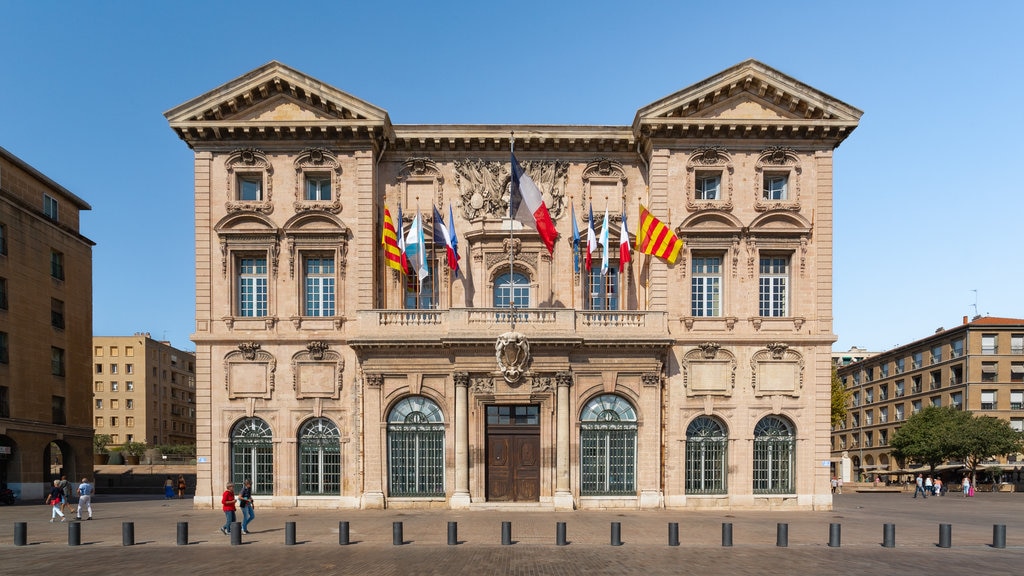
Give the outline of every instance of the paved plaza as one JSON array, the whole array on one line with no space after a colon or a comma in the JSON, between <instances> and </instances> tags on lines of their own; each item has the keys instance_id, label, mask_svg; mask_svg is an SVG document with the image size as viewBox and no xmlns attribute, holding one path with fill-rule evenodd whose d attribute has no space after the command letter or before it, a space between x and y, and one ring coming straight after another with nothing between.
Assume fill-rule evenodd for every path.
<instances>
[{"instance_id":1,"label":"paved plaza","mask_svg":"<svg viewBox=\"0 0 1024 576\"><path fill-rule=\"evenodd\" d=\"M160 497L98 496L94 503L95 520L80 523L80 545L69 546L69 524L49 523L50 507L39 502L0 507L0 574L32 575L37 574L191 574L362 574L474 574L572 575L631 574L949 574L952 569L972 574L1004 573L1024 567L1024 494L986 492L969 499L951 495L914 500L909 493L850 493L836 496L832 512L620 511L543 512L494 509L465 511L256 509L257 517L238 546L218 530L225 520L219 510L194 510L191 500L164 500ZM15 524L26 522L26 546L15 546ZM895 547L883 547L884 525L895 525ZM994 525L1005 525L1005 548L994 548ZM178 545L178 522L188 522L188 545ZM339 545L339 522L349 523L349 545ZM669 546L669 523L678 523L679 546ZM131 522L135 545L123 546L125 522ZM457 544L448 545L448 522L456 522ZM557 546L557 523L564 522L566 545ZM732 524L732 546L723 546L723 527ZM778 547L779 523L785 524L788 546ZM949 547L940 547L942 524L949 524ZM293 522L295 545L286 545L286 525ZM510 522L511 544L503 544L503 522ZM612 546L612 524L617 522L620 545ZM395 522L401 522L401 545L395 545ZM834 536L839 546L828 546Z\"/></svg>"}]
</instances>

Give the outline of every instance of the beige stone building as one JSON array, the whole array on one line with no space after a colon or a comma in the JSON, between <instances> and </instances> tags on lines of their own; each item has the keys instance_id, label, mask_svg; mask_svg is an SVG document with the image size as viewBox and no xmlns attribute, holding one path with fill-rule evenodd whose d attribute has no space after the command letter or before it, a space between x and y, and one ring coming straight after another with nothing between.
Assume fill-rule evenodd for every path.
<instances>
[{"instance_id":1,"label":"beige stone building","mask_svg":"<svg viewBox=\"0 0 1024 576\"><path fill-rule=\"evenodd\" d=\"M80 233L80 211L92 209L88 203L3 148L0 148L0 485L7 485L24 499L41 499L54 475L66 474L71 478L92 472L92 440L89 375L89 356L92 322L92 242Z\"/></svg>"},{"instance_id":2,"label":"beige stone building","mask_svg":"<svg viewBox=\"0 0 1024 576\"><path fill-rule=\"evenodd\" d=\"M961 325L948 329L940 329L930 336L838 368L838 374L850 394L847 419L832 431L832 452L837 472L846 480L856 480L900 470L901 466L891 454L889 442L904 420L928 406L952 406L971 411L979 415L993 416L1008 420L1013 428L1024 431L1024 319L978 317L970 321L965 316ZM1012 455L999 461L1019 470L1024 464L1024 456ZM949 468L959 469L961 465L951 464Z\"/></svg>"},{"instance_id":3,"label":"beige stone building","mask_svg":"<svg viewBox=\"0 0 1024 576\"><path fill-rule=\"evenodd\" d=\"M394 124L385 110L274 61L166 112L170 125L194 152L197 279L197 434L199 455L197 507L216 506L225 482L252 478L257 496L271 506L468 508L506 504L547 509L688 507L829 509L830 346L834 341L832 311L833 150L856 128L862 112L752 59L637 110L632 126L442 125ZM382 241L385 207L407 236L419 220L433 239L435 207L455 233L461 258L457 277L446 265L444 245L423 241L430 274L405 276L386 266ZM511 148L540 191L559 235L550 254L537 231L508 218ZM619 269L621 234L635 246L641 204L686 242L675 263L637 253ZM592 271L574 269L572 214L586 247L591 207L597 236L608 212L609 267L603 275L599 248Z\"/></svg>"},{"instance_id":4,"label":"beige stone building","mask_svg":"<svg viewBox=\"0 0 1024 576\"><path fill-rule=\"evenodd\" d=\"M196 436L195 395L195 354L172 347L168 342L153 340L148 333L137 333L131 336L93 336L93 398L92 403L93 425L97 434L110 434L114 446L134 441L153 445L194 444Z\"/></svg>"}]
</instances>

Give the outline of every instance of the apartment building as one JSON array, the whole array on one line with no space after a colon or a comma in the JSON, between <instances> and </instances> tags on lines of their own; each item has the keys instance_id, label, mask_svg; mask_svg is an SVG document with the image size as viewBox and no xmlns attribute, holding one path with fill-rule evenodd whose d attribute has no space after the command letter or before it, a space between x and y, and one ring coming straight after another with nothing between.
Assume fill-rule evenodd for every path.
<instances>
[{"instance_id":1,"label":"apartment building","mask_svg":"<svg viewBox=\"0 0 1024 576\"><path fill-rule=\"evenodd\" d=\"M53 475L79 476L92 473L92 438L89 375L89 354L92 326L92 242L80 232L80 212L91 209L89 204L5 149L0 147L0 484L10 487L24 499L42 498Z\"/></svg>"},{"instance_id":2,"label":"apartment building","mask_svg":"<svg viewBox=\"0 0 1024 576\"><path fill-rule=\"evenodd\" d=\"M1024 319L977 317L970 321L965 315L961 325L950 329L941 329L932 335L908 344L838 368L838 373L850 395L847 419L832 431L832 459L838 466L835 472L850 480L899 469L901 465L890 455L889 440L904 420L928 406L950 406L1008 420L1013 428L1024 431ZM1003 462L1011 465L1024 465L1024 456L1012 455Z\"/></svg>"},{"instance_id":3,"label":"apartment building","mask_svg":"<svg viewBox=\"0 0 1024 576\"><path fill-rule=\"evenodd\" d=\"M394 124L388 111L275 61L261 66L165 113L172 129L194 152L196 253L197 507L214 507L225 483L251 479L265 506L472 509L502 501L539 509L610 508L830 508L828 418L831 368L833 151L857 126L861 111L752 59L638 109L631 126ZM543 233L508 216L512 188L535 186L555 229ZM405 274L389 266L381 236L403 237L419 272ZM684 243L679 251L655 257L633 250L642 229L667 243L673 234ZM578 228L581 246L598 245L589 267L573 239ZM454 236L461 259L454 270L445 254Z\"/></svg>"},{"instance_id":4,"label":"apartment building","mask_svg":"<svg viewBox=\"0 0 1024 576\"><path fill-rule=\"evenodd\" d=\"M172 347L169 343L152 339L149 333L136 333L131 336L94 336L92 342L93 348L92 417L96 434L111 435L113 447L130 442L139 442L151 445L194 444L196 435L195 388L195 354Z\"/></svg>"}]
</instances>

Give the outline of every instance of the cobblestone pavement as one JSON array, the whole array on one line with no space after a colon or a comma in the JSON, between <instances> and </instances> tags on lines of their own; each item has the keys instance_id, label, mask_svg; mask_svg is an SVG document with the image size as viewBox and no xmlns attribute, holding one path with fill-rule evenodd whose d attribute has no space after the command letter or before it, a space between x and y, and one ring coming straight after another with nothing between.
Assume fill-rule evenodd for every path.
<instances>
[{"instance_id":1,"label":"cobblestone pavement","mask_svg":"<svg viewBox=\"0 0 1024 576\"><path fill-rule=\"evenodd\" d=\"M95 519L79 523L80 545L69 546L70 525L49 522L50 508L41 503L0 506L0 574L158 574L219 575L234 571L246 574L476 575L487 574L545 575L664 574L937 574L959 569L974 574L1014 572L1024 565L1024 494L992 493L965 499L955 495L914 500L909 493L855 493L836 496L831 512L741 511L615 511L529 512L497 509L458 511L260 509L239 546L219 531L224 515L216 510L195 510L189 500L99 495L94 503ZM895 525L895 547L882 547L884 524ZM25 523L26 546L14 546L16 523ZM678 523L680 546L669 546L669 523ZM1005 525L1005 548L995 548L995 525ZM188 523L188 545L177 545L179 522ZM339 545L339 522L349 523L349 545ZM732 546L721 545L724 523L732 524ZM557 525L564 521L567 546L556 546ZM458 544L448 545L448 522L456 522ZM950 548L939 547L942 524L948 524ZM294 522L295 545L286 545L286 524ZM134 533L134 546L122 545L127 522ZM510 522L511 545L502 545L503 522ZM612 545L613 523L618 523L620 545ZM778 546L779 524L787 534L785 546ZM396 522L401 522L401 545L395 545ZM834 534L838 546L828 546Z\"/></svg>"}]
</instances>

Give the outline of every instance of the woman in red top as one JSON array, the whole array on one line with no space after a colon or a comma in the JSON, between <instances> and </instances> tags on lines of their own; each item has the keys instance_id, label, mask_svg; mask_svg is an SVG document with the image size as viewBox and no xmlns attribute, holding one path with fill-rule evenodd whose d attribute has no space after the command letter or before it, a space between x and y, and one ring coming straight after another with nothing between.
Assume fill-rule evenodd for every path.
<instances>
[{"instance_id":1,"label":"woman in red top","mask_svg":"<svg viewBox=\"0 0 1024 576\"><path fill-rule=\"evenodd\" d=\"M224 511L226 519L225 525L221 529L222 534L230 534L231 524L236 521L235 511L236 513L235 496L232 483L227 483L225 491L222 496L222 510Z\"/></svg>"}]
</instances>

